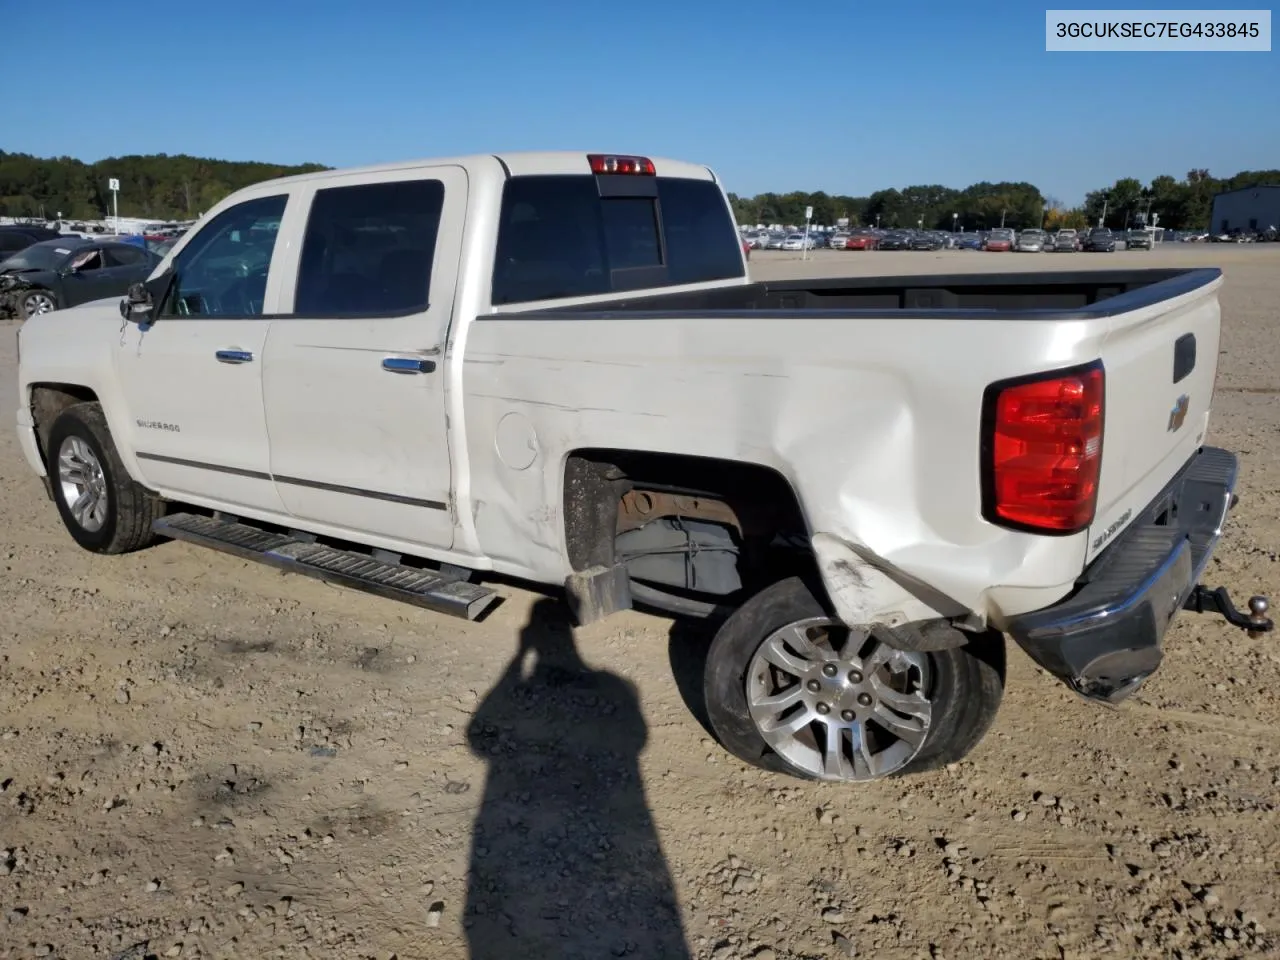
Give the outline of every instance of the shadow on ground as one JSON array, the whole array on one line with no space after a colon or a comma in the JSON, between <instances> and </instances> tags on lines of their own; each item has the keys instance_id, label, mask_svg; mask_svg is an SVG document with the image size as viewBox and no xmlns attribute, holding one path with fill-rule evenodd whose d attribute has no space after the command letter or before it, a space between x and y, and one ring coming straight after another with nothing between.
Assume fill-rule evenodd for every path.
<instances>
[{"instance_id":1,"label":"shadow on ground","mask_svg":"<svg viewBox=\"0 0 1280 960\"><path fill-rule=\"evenodd\" d=\"M648 735L634 686L622 677L588 668L576 650L568 612L561 603L548 599L537 601L520 636L519 648L504 674L479 707L467 731L472 750L488 764L483 799L474 827L465 920L471 960L519 960L624 957L689 958L671 876L652 821L637 761Z\"/></svg>"}]
</instances>

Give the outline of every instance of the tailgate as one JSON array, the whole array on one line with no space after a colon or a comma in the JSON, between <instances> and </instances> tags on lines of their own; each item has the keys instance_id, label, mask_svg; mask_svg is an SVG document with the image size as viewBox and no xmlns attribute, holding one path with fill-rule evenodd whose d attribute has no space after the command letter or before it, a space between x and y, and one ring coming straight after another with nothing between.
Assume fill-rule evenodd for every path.
<instances>
[{"instance_id":1,"label":"tailgate","mask_svg":"<svg viewBox=\"0 0 1280 960\"><path fill-rule=\"evenodd\" d=\"M1097 511L1090 531L1086 562L1091 561L1160 491L1205 441L1218 360L1220 320L1218 296L1219 279L1188 294L1115 316L1101 352L1106 374L1103 449Z\"/></svg>"}]
</instances>

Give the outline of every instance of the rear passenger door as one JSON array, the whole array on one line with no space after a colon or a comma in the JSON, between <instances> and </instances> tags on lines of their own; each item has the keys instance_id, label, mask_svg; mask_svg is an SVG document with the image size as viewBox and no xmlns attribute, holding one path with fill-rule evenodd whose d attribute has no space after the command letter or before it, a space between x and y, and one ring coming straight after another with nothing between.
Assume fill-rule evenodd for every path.
<instances>
[{"instance_id":1,"label":"rear passenger door","mask_svg":"<svg viewBox=\"0 0 1280 960\"><path fill-rule=\"evenodd\" d=\"M453 302L467 199L467 177L462 167L446 166L422 170L356 174L321 180L311 192L304 236L281 297L282 312L274 318L265 352L264 391L272 475L286 508L297 519L324 526L334 535L445 548L452 546L451 477L446 427L444 350Z\"/></svg>"}]
</instances>

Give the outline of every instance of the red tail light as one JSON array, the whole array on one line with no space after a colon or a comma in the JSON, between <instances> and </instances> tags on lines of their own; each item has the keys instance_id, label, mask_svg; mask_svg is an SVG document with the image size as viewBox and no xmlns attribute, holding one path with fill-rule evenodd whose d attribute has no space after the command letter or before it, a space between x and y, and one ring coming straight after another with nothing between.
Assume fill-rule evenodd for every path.
<instances>
[{"instance_id":1,"label":"red tail light","mask_svg":"<svg viewBox=\"0 0 1280 960\"><path fill-rule=\"evenodd\" d=\"M606 174L622 174L655 176L656 172L653 162L646 157L589 154L588 158L592 172L597 175Z\"/></svg>"},{"instance_id":2,"label":"red tail light","mask_svg":"<svg viewBox=\"0 0 1280 960\"><path fill-rule=\"evenodd\" d=\"M1088 527L1095 515L1103 440L1105 374L1100 360L1084 367L990 385L984 398L982 450L983 514L990 523L1047 534L1073 534Z\"/></svg>"}]
</instances>

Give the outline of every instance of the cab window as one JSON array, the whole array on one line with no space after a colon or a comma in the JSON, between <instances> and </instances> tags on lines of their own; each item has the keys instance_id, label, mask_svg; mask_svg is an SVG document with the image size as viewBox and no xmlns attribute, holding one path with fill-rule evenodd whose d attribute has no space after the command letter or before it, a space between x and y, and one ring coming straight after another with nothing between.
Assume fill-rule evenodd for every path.
<instances>
[{"instance_id":1,"label":"cab window","mask_svg":"<svg viewBox=\"0 0 1280 960\"><path fill-rule=\"evenodd\" d=\"M284 194L247 200L224 211L202 226L175 259L173 280L160 312L160 316L209 316L242 317L257 316L263 314L267 276L288 197Z\"/></svg>"}]
</instances>

